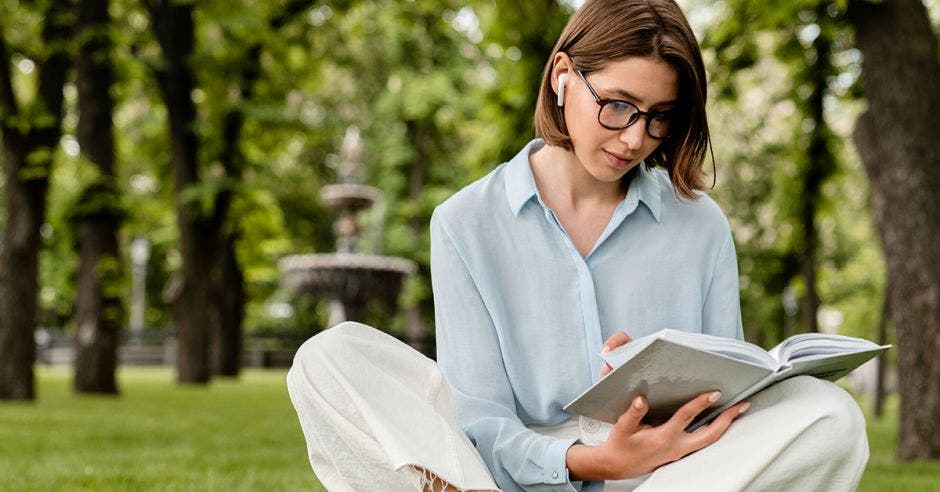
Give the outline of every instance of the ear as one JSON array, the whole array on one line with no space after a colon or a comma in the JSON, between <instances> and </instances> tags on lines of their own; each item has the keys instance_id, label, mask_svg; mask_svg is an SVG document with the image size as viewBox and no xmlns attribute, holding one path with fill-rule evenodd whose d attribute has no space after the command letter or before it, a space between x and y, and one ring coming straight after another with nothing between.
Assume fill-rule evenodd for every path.
<instances>
[{"instance_id":1,"label":"ear","mask_svg":"<svg viewBox=\"0 0 940 492\"><path fill-rule=\"evenodd\" d=\"M565 85L572 66L569 58L567 54L563 52L555 53L553 61L553 66L551 76L552 86L557 96L557 104L560 108L564 106Z\"/></svg>"}]
</instances>

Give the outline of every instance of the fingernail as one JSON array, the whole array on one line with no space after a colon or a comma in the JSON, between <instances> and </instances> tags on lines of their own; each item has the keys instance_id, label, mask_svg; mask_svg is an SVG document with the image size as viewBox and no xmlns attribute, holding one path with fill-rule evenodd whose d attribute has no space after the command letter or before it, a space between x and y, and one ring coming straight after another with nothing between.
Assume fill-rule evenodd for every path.
<instances>
[{"instance_id":1,"label":"fingernail","mask_svg":"<svg viewBox=\"0 0 940 492\"><path fill-rule=\"evenodd\" d=\"M739 414L741 414L745 412L745 411L749 409L751 404L748 402L741 406L739 410Z\"/></svg>"},{"instance_id":2,"label":"fingernail","mask_svg":"<svg viewBox=\"0 0 940 492\"><path fill-rule=\"evenodd\" d=\"M633 403L633 407L638 410L639 410L643 409L644 405L642 398L638 396L634 399Z\"/></svg>"},{"instance_id":3,"label":"fingernail","mask_svg":"<svg viewBox=\"0 0 940 492\"><path fill-rule=\"evenodd\" d=\"M721 398L721 392L717 391L715 391L709 395L708 400L709 402L713 403L717 401Z\"/></svg>"},{"instance_id":4,"label":"fingernail","mask_svg":"<svg viewBox=\"0 0 940 492\"><path fill-rule=\"evenodd\" d=\"M601 355L602 354L606 353L610 351L610 349L609 347L605 345L605 347L604 345L601 351Z\"/></svg>"}]
</instances>

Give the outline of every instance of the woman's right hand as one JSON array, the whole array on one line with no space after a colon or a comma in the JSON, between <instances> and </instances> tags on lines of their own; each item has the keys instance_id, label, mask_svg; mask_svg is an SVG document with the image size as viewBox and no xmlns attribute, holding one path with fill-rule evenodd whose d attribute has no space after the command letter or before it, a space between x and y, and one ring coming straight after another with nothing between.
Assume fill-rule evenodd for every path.
<instances>
[{"instance_id":1,"label":"woman's right hand","mask_svg":"<svg viewBox=\"0 0 940 492\"><path fill-rule=\"evenodd\" d=\"M684 405L666 422L654 427L640 423L648 410L648 404L642 396L637 397L626 412L618 419L605 442L598 446L576 444L569 448L566 459L571 480L614 480L638 477L705 447L717 441L735 419L749 407L749 403L741 402L727 409L709 424L689 433L685 431L694 418L720 398L720 392L704 393Z\"/></svg>"}]
</instances>

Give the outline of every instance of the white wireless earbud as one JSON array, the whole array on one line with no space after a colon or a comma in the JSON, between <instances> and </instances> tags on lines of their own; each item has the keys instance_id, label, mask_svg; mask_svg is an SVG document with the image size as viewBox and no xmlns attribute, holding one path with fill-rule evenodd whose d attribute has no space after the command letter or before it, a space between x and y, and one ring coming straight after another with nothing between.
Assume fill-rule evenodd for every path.
<instances>
[{"instance_id":1,"label":"white wireless earbud","mask_svg":"<svg viewBox=\"0 0 940 492\"><path fill-rule=\"evenodd\" d=\"M562 73L564 74L559 75L558 79L557 102L557 106L562 107L564 106L564 94L565 86L568 75L567 73Z\"/></svg>"}]
</instances>

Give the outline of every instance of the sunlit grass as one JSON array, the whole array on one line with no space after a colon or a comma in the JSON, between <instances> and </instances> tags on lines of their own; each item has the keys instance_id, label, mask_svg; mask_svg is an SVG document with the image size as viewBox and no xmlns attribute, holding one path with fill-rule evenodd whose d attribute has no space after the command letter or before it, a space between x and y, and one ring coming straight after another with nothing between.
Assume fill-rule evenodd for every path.
<instances>
[{"instance_id":1,"label":"sunlit grass","mask_svg":"<svg viewBox=\"0 0 940 492\"><path fill-rule=\"evenodd\" d=\"M17 491L110 490L197 490L201 491L322 490L308 465L302 433L286 392L284 371L247 370L239 380L215 380L207 387L181 387L173 382L173 370L161 368L130 368L119 371L120 397L74 396L70 390L70 372L65 368L38 368L38 400L34 403L0 403L0 489Z\"/></svg>"},{"instance_id":2,"label":"sunlit grass","mask_svg":"<svg viewBox=\"0 0 940 492\"><path fill-rule=\"evenodd\" d=\"M871 403L865 398L861 402L866 414L868 423L868 433L871 456L858 490L866 492L907 491L927 492L932 491L940 491L940 461L934 461L914 463L897 463L895 459L897 447L897 416L899 400L896 394L887 399L884 415L881 419L875 419L870 413Z\"/></svg>"},{"instance_id":3,"label":"sunlit grass","mask_svg":"<svg viewBox=\"0 0 940 492\"><path fill-rule=\"evenodd\" d=\"M75 396L71 391L69 369L40 367L37 372L39 399L33 403L0 403L0 490L22 491L119 490L206 491L272 491L323 490L308 467L302 433L286 393L283 370L247 370L239 380L215 380L207 388L179 386L173 382L173 371L168 368L124 368L118 375L123 394L119 397ZM940 461L906 464L895 463L898 400L896 396L889 398L883 419L868 418L871 458L860 485L860 491L940 491Z\"/></svg>"}]
</instances>

